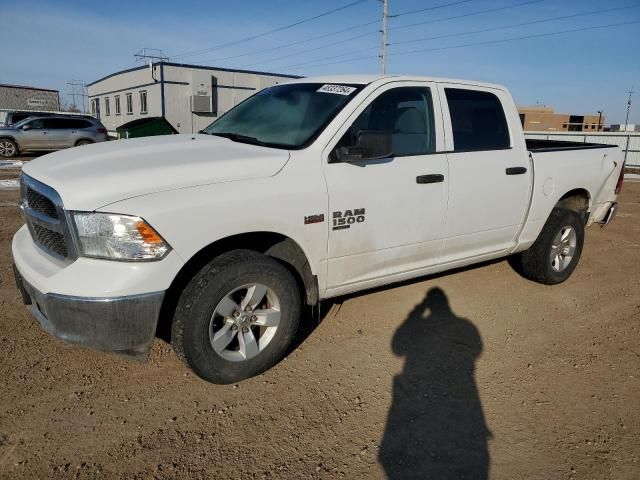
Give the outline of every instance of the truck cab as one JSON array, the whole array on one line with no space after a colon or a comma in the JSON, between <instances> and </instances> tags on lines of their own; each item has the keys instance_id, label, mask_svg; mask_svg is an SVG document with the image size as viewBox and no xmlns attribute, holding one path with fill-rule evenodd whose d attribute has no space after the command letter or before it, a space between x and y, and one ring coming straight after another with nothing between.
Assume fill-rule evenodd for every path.
<instances>
[{"instance_id":1,"label":"truck cab","mask_svg":"<svg viewBox=\"0 0 640 480\"><path fill-rule=\"evenodd\" d=\"M557 284L569 278L580 257L586 225L612 219L623 172L621 151L607 145L526 144L513 100L505 87L477 82L405 76L348 76L299 79L263 90L232 109L200 133L109 142L44 156L23 167L22 202L26 223L13 240L17 282L27 305L46 330L62 339L105 350L144 357L159 325L169 329L174 350L204 379L220 383L234 382L266 370L284 356L300 324L304 305L317 305L320 300L504 256L526 277L545 284Z\"/></svg>"}]
</instances>

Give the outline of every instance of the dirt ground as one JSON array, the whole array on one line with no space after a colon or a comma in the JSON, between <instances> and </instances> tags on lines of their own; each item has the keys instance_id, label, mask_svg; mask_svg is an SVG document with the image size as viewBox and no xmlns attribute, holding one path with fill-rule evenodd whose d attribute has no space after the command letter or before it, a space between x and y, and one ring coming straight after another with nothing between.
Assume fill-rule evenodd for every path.
<instances>
[{"instance_id":1,"label":"dirt ground","mask_svg":"<svg viewBox=\"0 0 640 480\"><path fill-rule=\"evenodd\" d=\"M582 260L572 278L562 286L546 287L521 279L504 261L362 294L332 303L322 321L290 356L267 373L236 385L214 386L197 379L176 357L167 343L157 339L146 364L66 345L44 333L21 304L11 273L10 240L22 222L17 207L17 191L0 191L0 478L287 478L452 478L451 465L467 473L459 478L532 479L640 479L640 183L625 184L620 215L608 229L589 228Z\"/></svg>"}]
</instances>

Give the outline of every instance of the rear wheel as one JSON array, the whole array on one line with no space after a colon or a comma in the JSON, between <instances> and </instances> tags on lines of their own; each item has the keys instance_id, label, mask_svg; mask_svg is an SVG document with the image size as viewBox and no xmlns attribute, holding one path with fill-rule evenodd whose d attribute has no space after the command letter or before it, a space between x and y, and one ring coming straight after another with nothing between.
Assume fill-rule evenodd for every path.
<instances>
[{"instance_id":1,"label":"rear wheel","mask_svg":"<svg viewBox=\"0 0 640 480\"><path fill-rule=\"evenodd\" d=\"M561 283L568 279L576 267L582 252L584 237L584 220L576 211L555 207L540 234L532 246L526 251L511 257L510 262L518 272L530 280L549 285Z\"/></svg>"},{"instance_id":2,"label":"rear wheel","mask_svg":"<svg viewBox=\"0 0 640 480\"><path fill-rule=\"evenodd\" d=\"M14 156L18 154L18 149L17 144L13 141L9 139L0 139L0 156L9 158Z\"/></svg>"},{"instance_id":3,"label":"rear wheel","mask_svg":"<svg viewBox=\"0 0 640 480\"><path fill-rule=\"evenodd\" d=\"M88 140L79 140L76 144L76 146L80 146L87 145L92 143L94 143Z\"/></svg>"},{"instance_id":4,"label":"rear wheel","mask_svg":"<svg viewBox=\"0 0 640 480\"><path fill-rule=\"evenodd\" d=\"M198 272L184 290L178 304L172 327L172 343L177 353L184 358L192 370L203 379L216 383L232 383L257 375L277 363L286 353L297 332L301 308L301 298L299 288L292 274L275 259L252 251L236 250L217 257Z\"/></svg>"}]
</instances>

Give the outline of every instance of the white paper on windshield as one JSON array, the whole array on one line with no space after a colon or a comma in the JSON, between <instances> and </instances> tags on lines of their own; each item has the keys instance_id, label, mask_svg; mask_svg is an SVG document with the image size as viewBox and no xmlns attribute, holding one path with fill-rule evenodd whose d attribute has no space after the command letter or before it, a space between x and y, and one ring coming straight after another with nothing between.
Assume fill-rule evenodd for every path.
<instances>
[{"instance_id":1,"label":"white paper on windshield","mask_svg":"<svg viewBox=\"0 0 640 480\"><path fill-rule=\"evenodd\" d=\"M318 92L329 93L348 96L357 88L348 86L331 84L325 84L316 91Z\"/></svg>"}]
</instances>

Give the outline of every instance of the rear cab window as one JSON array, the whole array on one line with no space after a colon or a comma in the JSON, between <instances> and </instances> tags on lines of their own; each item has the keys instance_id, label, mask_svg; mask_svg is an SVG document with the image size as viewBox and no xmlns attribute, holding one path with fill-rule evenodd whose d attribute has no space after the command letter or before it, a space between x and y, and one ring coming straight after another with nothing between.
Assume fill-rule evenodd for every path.
<instances>
[{"instance_id":1,"label":"rear cab window","mask_svg":"<svg viewBox=\"0 0 640 480\"><path fill-rule=\"evenodd\" d=\"M507 149L511 147L510 142L509 130L502 103L496 95L490 92L475 90L445 87L444 91L450 114L454 148L454 152L462 152Z\"/></svg>"}]
</instances>

